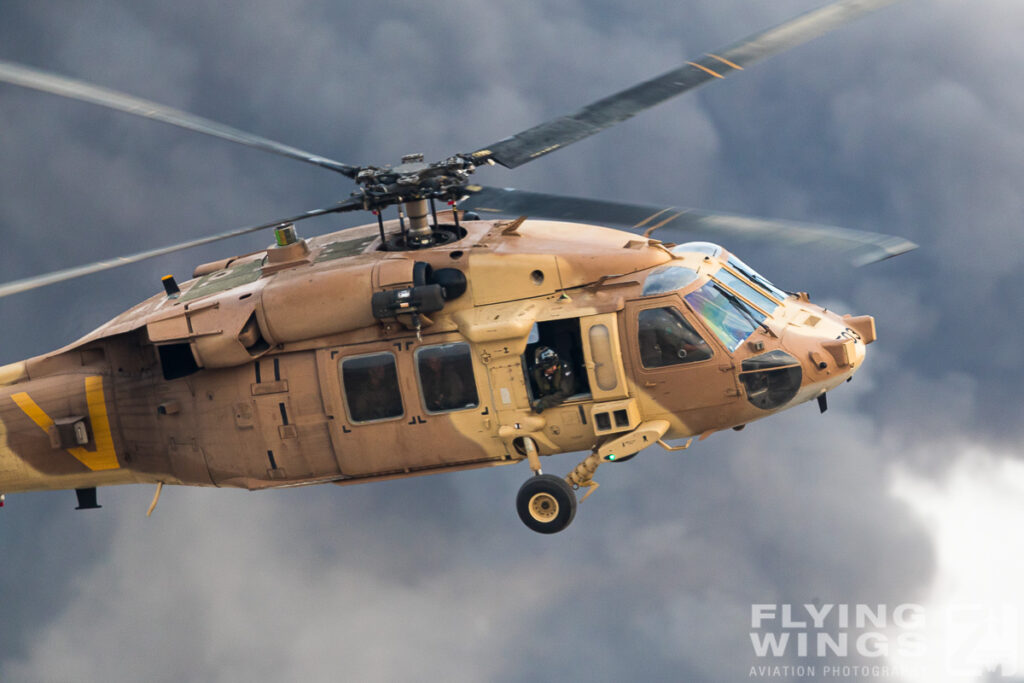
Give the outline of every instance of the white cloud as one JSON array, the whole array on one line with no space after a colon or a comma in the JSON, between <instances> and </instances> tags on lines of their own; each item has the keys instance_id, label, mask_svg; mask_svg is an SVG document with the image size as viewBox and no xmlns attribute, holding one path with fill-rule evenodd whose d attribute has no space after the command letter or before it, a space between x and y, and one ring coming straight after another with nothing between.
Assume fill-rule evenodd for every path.
<instances>
[{"instance_id":1,"label":"white cloud","mask_svg":"<svg viewBox=\"0 0 1024 683\"><path fill-rule=\"evenodd\" d=\"M966 447L946 476L937 482L897 467L892 482L893 495L906 503L927 527L935 545L937 568L931 591L924 603L927 621L922 635L929 652L923 661L908 657L898 661L904 665L920 667L922 675L908 680L936 683L978 678L986 671L1000 670L1005 675L1024 676L1024 586L1021 582L1021 569L1024 565L1024 545L1020 540L1020 528L1024 518L1024 462L976 447Z\"/></svg>"}]
</instances>

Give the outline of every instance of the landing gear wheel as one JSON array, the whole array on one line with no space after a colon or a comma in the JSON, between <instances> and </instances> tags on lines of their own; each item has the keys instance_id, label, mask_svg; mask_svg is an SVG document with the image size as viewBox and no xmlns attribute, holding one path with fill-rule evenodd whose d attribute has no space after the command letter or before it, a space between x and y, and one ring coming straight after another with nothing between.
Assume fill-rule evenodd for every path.
<instances>
[{"instance_id":1,"label":"landing gear wheel","mask_svg":"<svg viewBox=\"0 0 1024 683\"><path fill-rule=\"evenodd\" d=\"M548 534L556 533L566 528L571 522L576 514L577 504L576 496L571 487L564 479L550 474L543 474L531 478L524 482L517 495L516 502L517 511L521 519L528 527L536 532Z\"/></svg>"}]
</instances>

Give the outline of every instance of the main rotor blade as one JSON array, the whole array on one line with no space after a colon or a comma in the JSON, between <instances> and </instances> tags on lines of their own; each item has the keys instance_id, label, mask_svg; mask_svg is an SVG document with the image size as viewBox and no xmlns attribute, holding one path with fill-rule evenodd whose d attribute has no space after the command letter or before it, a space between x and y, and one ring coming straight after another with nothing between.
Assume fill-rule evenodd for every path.
<instances>
[{"instance_id":1,"label":"main rotor blade","mask_svg":"<svg viewBox=\"0 0 1024 683\"><path fill-rule=\"evenodd\" d=\"M585 138L632 117L645 110L714 79L720 79L759 60L799 45L868 13L900 0L840 0L831 4L804 14L771 29L754 34L732 45L697 58L676 69L590 104L574 113L547 121L476 151L470 156L479 161L491 160L509 168L513 168Z\"/></svg>"},{"instance_id":2,"label":"main rotor blade","mask_svg":"<svg viewBox=\"0 0 1024 683\"><path fill-rule=\"evenodd\" d=\"M713 233L742 238L753 238L774 243L798 246L810 245L844 253L853 264L859 266L889 258L915 249L917 245L903 238L830 226L760 218L683 208L629 204L522 191L509 188L482 187L473 185L466 188L468 197L459 203L459 209L497 214L517 215L618 226L666 242L682 242L692 239L694 233Z\"/></svg>"},{"instance_id":3,"label":"main rotor blade","mask_svg":"<svg viewBox=\"0 0 1024 683\"><path fill-rule=\"evenodd\" d=\"M0 284L0 298L14 294L104 271L160 256L254 232L268 229L322 215L362 209L362 198L346 200L335 206L311 211L295 216L264 224L246 227L163 247L41 275Z\"/></svg>"},{"instance_id":4,"label":"main rotor blade","mask_svg":"<svg viewBox=\"0 0 1024 683\"><path fill-rule=\"evenodd\" d=\"M338 172L353 179L360 169L218 123L186 112L88 83L11 62L0 61L0 81L98 105L146 118L152 119L197 132L309 163Z\"/></svg>"}]
</instances>

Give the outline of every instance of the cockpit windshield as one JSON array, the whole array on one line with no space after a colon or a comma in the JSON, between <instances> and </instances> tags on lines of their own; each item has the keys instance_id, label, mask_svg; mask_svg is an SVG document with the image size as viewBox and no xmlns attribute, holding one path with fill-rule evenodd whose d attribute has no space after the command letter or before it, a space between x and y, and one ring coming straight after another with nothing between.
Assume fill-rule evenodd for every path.
<instances>
[{"instance_id":1,"label":"cockpit windshield","mask_svg":"<svg viewBox=\"0 0 1024 683\"><path fill-rule=\"evenodd\" d=\"M788 296L786 293L778 288L752 268L734 255L730 255L727 264L755 284L766 291L780 302L785 301Z\"/></svg>"},{"instance_id":2,"label":"cockpit windshield","mask_svg":"<svg viewBox=\"0 0 1024 683\"><path fill-rule=\"evenodd\" d=\"M756 330L766 317L756 309L743 303L738 297L714 282L709 282L700 288L684 296L688 304L703 318L707 325L729 350L733 351Z\"/></svg>"},{"instance_id":3,"label":"cockpit windshield","mask_svg":"<svg viewBox=\"0 0 1024 683\"><path fill-rule=\"evenodd\" d=\"M720 268L712 277L762 311L771 314L780 303L765 295L759 290L753 287L745 280L741 279L725 268Z\"/></svg>"}]
</instances>

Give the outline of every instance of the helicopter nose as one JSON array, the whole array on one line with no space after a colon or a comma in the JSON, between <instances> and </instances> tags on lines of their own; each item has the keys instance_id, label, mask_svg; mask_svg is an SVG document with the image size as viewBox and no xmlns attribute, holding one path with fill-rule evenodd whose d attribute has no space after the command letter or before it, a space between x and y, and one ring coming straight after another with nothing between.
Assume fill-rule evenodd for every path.
<instances>
[{"instance_id":1,"label":"helicopter nose","mask_svg":"<svg viewBox=\"0 0 1024 683\"><path fill-rule=\"evenodd\" d=\"M877 339L877 333L874 317L869 315L853 316L847 314L842 317L842 321L846 324L848 331L860 342L864 345L870 344Z\"/></svg>"},{"instance_id":2,"label":"helicopter nose","mask_svg":"<svg viewBox=\"0 0 1024 683\"><path fill-rule=\"evenodd\" d=\"M877 338L873 316L847 316L843 317L841 322L846 326L836 337L823 340L820 345L820 351L812 355L820 371L831 367L838 371L839 378L847 380L862 364L866 355L866 346Z\"/></svg>"},{"instance_id":3,"label":"helicopter nose","mask_svg":"<svg viewBox=\"0 0 1024 683\"><path fill-rule=\"evenodd\" d=\"M832 365L841 370L850 372L859 367L865 356L865 345L854 338L842 338L824 341L821 345L826 360L819 367L823 368Z\"/></svg>"}]
</instances>

